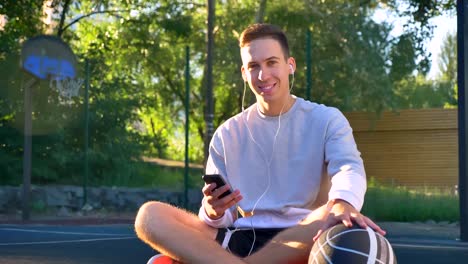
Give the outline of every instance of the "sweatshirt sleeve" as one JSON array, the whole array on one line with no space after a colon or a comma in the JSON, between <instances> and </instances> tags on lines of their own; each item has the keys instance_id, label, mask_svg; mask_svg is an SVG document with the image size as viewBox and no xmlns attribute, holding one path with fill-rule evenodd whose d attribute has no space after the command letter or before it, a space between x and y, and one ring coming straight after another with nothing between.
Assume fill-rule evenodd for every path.
<instances>
[{"instance_id":1,"label":"sweatshirt sleeve","mask_svg":"<svg viewBox=\"0 0 468 264\"><path fill-rule=\"evenodd\" d=\"M204 222L210 226L215 228L219 228L231 226L233 225L234 219L232 210L226 210L224 215L220 218L214 220L208 217L204 208L204 204L202 201L202 206L200 207L198 215L200 220L204 221Z\"/></svg>"},{"instance_id":2,"label":"sweatshirt sleeve","mask_svg":"<svg viewBox=\"0 0 468 264\"><path fill-rule=\"evenodd\" d=\"M224 156L224 147L222 139L218 131L216 131L210 143L209 150L209 155L207 161L205 172L207 174L220 174L226 178L226 168ZM234 208L229 209L225 211L224 215L220 218L215 220L209 218L204 207L204 196L198 215L200 220L211 226L216 228L232 226L234 221Z\"/></svg>"},{"instance_id":3,"label":"sweatshirt sleeve","mask_svg":"<svg viewBox=\"0 0 468 264\"><path fill-rule=\"evenodd\" d=\"M347 201L355 208L360 211L363 205L365 193L367 188L366 177L362 158L358 150L348 121L339 110L332 108L334 112L328 126L325 144L325 160L328 165L327 169L332 178L331 180L332 184L329 194L329 200L340 199Z\"/></svg>"}]
</instances>

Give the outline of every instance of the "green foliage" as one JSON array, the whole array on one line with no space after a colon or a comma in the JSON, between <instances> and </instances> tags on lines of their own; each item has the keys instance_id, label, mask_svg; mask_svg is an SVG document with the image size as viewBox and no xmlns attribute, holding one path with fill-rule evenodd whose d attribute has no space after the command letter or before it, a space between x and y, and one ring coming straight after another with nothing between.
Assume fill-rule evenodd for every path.
<instances>
[{"instance_id":1,"label":"green foliage","mask_svg":"<svg viewBox=\"0 0 468 264\"><path fill-rule=\"evenodd\" d=\"M0 185L16 185L20 179L22 171L22 159L23 155L22 150L22 138L16 129L3 125L8 122L1 121L0 126L0 136L3 140L0 144Z\"/></svg>"},{"instance_id":2,"label":"green foliage","mask_svg":"<svg viewBox=\"0 0 468 264\"><path fill-rule=\"evenodd\" d=\"M444 13L455 13L456 1L454 0L440 0L436 1L428 0L387 0L383 1L374 1L379 2L394 11L399 17L403 17L407 19L407 21L404 26L407 32L411 32L409 36L412 41L416 58L421 58L417 66L420 73L424 75L428 73L430 69L430 54L426 53L425 40L432 38L434 26L430 24L430 19Z\"/></svg>"},{"instance_id":3,"label":"green foliage","mask_svg":"<svg viewBox=\"0 0 468 264\"><path fill-rule=\"evenodd\" d=\"M441 73L441 78L443 81L447 81L454 85L457 81L457 41L455 33L449 33L444 39L441 49L440 59L439 62L439 66Z\"/></svg>"},{"instance_id":4,"label":"green foliage","mask_svg":"<svg viewBox=\"0 0 468 264\"><path fill-rule=\"evenodd\" d=\"M397 187L371 183L370 182L365 199L365 203L362 210L364 214L377 221L396 221L401 222L424 221L430 220L437 221L449 221L454 222L459 220L459 211L458 196L454 194L449 189L443 190L435 188L429 188L413 190L403 187Z\"/></svg>"},{"instance_id":5,"label":"green foliage","mask_svg":"<svg viewBox=\"0 0 468 264\"><path fill-rule=\"evenodd\" d=\"M0 184L12 184L16 183L21 179L23 150L22 149L22 142L23 138L22 133L23 126L22 122L22 103L23 93L21 83L21 72L18 66L20 50L20 41L39 33L41 29L41 24L39 21L41 12L40 7L42 3L30 0L22 0L20 1L10 1L0 4L0 14L5 16L7 22L0 34L0 132L0 138L2 138L0 145Z\"/></svg>"},{"instance_id":6,"label":"green foliage","mask_svg":"<svg viewBox=\"0 0 468 264\"><path fill-rule=\"evenodd\" d=\"M54 22L61 28L54 28L76 53L82 78L86 77L84 67L86 59L90 64L89 97L89 165L92 184L133 184L134 179L150 175L159 180L150 184L164 183L167 176L164 171L156 171L166 176L155 175L139 163L142 156L154 156L182 161L185 157L185 49L190 47L190 138L189 157L191 162L201 163L203 159L203 140L205 128L206 74L206 29L207 9L205 1L160 0L120 1L111 0L99 1L81 0L71 2L67 13L61 13L63 1L55 7ZM227 0L216 4L214 66L215 127L239 111L242 101L243 84L239 69L241 63L237 38L244 27L258 20L279 25L286 30L290 41L291 51L298 64L293 94L304 97L306 88L306 49L310 48L312 56L312 101L339 107L342 111L363 110L377 113L387 109L453 105L456 89L449 74L454 64L447 64L445 81L430 85L422 76L413 77L414 70L421 70L423 63L416 63L423 54L422 38L427 38L431 32L427 19L445 10L453 10L455 1L424 1L406 0L353 2L341 0L319 1L267 1L260 11L259 1L247 0ZM0 135L4 140L0 144L0 184L17 184L21 183L23 143L23 86L29 77L17 68L22 41L45 31L42 12L43 1L21 0L0 4L0 15L5 15L8 21L0 35L0 108ZM84 86L80 91L80 96L65 104L46 81L34 87L33 120L33 183L42 184L65 182L81 183L84 173ZM402 16L410 16L422 27L409 27L404 35L391 38L392 25L375 23L371 18L374 10L383 6L392 9ZM312 33L312 47L305 47L308 30ZM406 3L407 10L399 10L400 2ZM246 104L253 102L252 96L248 96Z\"/></svg>"},{"instance_id":7,"label":"green foliage","mask_svg":"<svg viewBox=\"0 0 468 264\"><path fill-rule=\"evenodd\" d=\"M445 38L442 45L439 63L439 67L441 72L441 76L438 80L438 82L445 87L445 93L448 98L444 106L447 107L455 107L459 104L457 102L458 98L457 69L457 42L455 33L449 34Z\"/></svg>"},{"instance_id":8,"label":"green foliage","mask_svg":"<svg viewBox=\"0 0 468 264\"><path fill-rule=\"evenodd\" d=\"M416 68L415 59L414 61L415 55L415 51L412 42L411 38L405 35L401 36L397 43L393 48L390 55L392 59L392 63L391 68L390 77L392 81L396 82L403 79L408 75L409 77Z\"/></svg>"},{"instance_id":9,"label":"green foliage","mask_svg":"<svg viewBox=\"0 0 468 264\"><path fill-rule=\"evenodd\" d=\"M420 108L439 108L443 107L448 108L457 106L457 68L456 39L455 34L449 34L444 40L441 50L439 65L441 73L436 80L428 80L421 74L416 76L408 75L401 75L394 84L394 92L396 96L395 105L397 109ZM399 66L398 69L403 69L404 67Z\"/></svg>"},{"instance_id":10,"label":"green foliage","mask_svg":"<svg viewBox=\"0 0 468 264\"><path fill-rule=\"evenodd\" d=\"M41 7L43 2L34 0L19 0L17 1L4 1L0 5L0 14L5 16L8 22L6 24L3 31L0 35L0 60L5 59L5 56L19 54L20 42L24 37L29 37L34 35L40 33L42 24L40 21L42 13Z\"/></svg>"},{"instance_id":11,"label":"green foliage","mask_svg":"<svg viewBox=\"0 0 468 264\"><path fill-rule=\"evenodd\" d=\"M395 94L397 98L395 104L397 109L410 109L433 108L443 108L447 103L456 103L456 99L453 97L450 84L443 82L434 82L434 81L425 79L425 77L419 75L417 76L409 76L402 80L394 84Z\"/></svg>"}]
</instances>

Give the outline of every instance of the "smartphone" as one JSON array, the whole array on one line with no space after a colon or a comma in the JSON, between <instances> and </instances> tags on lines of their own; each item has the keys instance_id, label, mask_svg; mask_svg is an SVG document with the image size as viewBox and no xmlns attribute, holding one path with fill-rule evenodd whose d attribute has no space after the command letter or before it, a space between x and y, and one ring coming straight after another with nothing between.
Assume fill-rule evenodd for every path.
<instances>
[{"instance_id":1,"label":"smartphone","mask_svg":"<svg viewBox=\"0 0 468 264\"><path fill-rule=\"evenodd\" d=\"M217 174L206 174L202 176L202 177L205 183L209 184L212 183L216 183L216 187L215 189L219 188L225 185L227 185L221 175ZM220 195L219 198L219 199L223 198L228 195L232 193L232 191L231 190L227 190L227 191Z\"/></svg>"}]
</instances>

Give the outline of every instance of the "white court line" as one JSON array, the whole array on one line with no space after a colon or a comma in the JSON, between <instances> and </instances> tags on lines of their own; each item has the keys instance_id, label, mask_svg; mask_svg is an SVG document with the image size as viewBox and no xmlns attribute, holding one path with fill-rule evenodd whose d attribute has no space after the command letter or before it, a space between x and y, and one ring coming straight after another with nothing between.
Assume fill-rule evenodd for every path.
<instances>
[{"instance_id":1,"label":"white court line","mask_svg":"<svg viewBox=\"0 0 468 264\"><path fill-rule=\"evenodd\" d=\"M0 243L0 246L7 246L28 245L32 245L53 244L73 243L90 242L100 241L115 240L136 239L138 238L131 236L133 237L127 237L107 238L86 239L72 240L53 241L49 241L29 242L7 243Z\"/></svg>"},{"instance_id":2,"label":"white court line","mask_svg":"<svg viewBox=\"0 0 468 264\"><path fill-rule=\"evenodd\" d=\"M56 231L40 230L30 229L10 228L0 228L0 231L4 230L7 231L27 232L36 233L44 233L53 234L72 235L86 235L105 236L126 236L129 234L118 234L100 233L96 233L76 232L70 232Z\"/></svg>"},{"instance_id":3,"label":"white court line","mask_svg":"<svg viewBox=\"0 0 468 264\"><path fill-rule=\"evenodd\" d=\"M424 249L440 249L457 250L468 251L468 247L454 246L446 246L440 245L442 246L432 245L421 245L407 244L395 243L391 243L392 246L395 247L413 248Z\"/></svg>"}]
</instances>

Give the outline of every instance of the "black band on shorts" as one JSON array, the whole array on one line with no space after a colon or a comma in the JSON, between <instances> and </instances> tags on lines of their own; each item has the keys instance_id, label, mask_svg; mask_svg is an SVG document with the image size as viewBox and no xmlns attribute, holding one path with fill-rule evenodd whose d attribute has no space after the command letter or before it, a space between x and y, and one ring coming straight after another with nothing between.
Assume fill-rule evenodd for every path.
<instances>
[{"instance_id":1,"label":"black band on shorts","mask_svg":"<svg viewBox=\"0 0 468 264\"><path fill-rule=\"evenodd\" d=\"M275 236L280 232L284 230L284 228L262 228L260 229L255 229L255 242L254 239L254 233L253 229L243 229L235 231L232 235L229 241L228 246L226 249L233 254L242 257L247 257L252 248L252 254L261 248ZM219 228L216 236L216 240L221 246L223 242L225 237L228 230L236 230L232 227L227 228ZM252 243L254 243L253 250L252 247Z\"/></svg>"}]
</instances>

